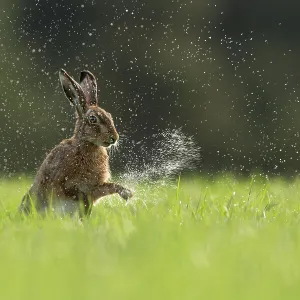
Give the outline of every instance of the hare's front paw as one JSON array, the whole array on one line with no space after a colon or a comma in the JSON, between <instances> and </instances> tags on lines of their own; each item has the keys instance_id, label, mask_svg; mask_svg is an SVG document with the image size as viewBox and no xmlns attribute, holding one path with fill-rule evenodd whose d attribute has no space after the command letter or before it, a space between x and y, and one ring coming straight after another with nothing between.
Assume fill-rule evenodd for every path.
<instances>
[{"instance_id":1,"label":"hare's front paw","mask_svg":"<svg viewBox=\"0 0 300 300\"><path fill-rule=\"evenodd\" d=\"M123 189L119 191L119 195L125 200L127 201L127 200L133 196L133 194L130 190L126 188L121 188Z\"/></svg>"}]
</instances>

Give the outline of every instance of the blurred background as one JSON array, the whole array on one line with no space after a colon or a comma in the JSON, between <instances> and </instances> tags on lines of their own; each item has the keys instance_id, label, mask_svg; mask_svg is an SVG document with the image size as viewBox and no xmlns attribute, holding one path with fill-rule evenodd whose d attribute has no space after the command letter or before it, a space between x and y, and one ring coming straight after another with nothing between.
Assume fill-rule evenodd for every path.
<instances>
[{"instance_id":1,"label":"blurred background","mask_svg":"<svg viewBox=\"0 0 300 300\"><path fill-rule=\"evenodd\" d=\"M62 139L72 135L75 114L62 92L58 78L58 70L62 67L78 80L81 69L87 69L93 72L98 79L100 105L114 116L117 129L122 137L119 153L115 154L114 168L120 171L130 147L143 139L149 148L155 143L155 133L168 128L179 128L201 148L201 163L195 168L209 174L221 171L229 171L245 174L258 170L268 174L297 175L300 165L299 155L300 105L299 70L300 54L300 2L292 0L281 1L261 0L244 1L238 0L108 0L104 1L88 0L1 0L0 21L0 171L5 174L33 172L42 161L48 151Z\"/></svg>"}]
</instances>

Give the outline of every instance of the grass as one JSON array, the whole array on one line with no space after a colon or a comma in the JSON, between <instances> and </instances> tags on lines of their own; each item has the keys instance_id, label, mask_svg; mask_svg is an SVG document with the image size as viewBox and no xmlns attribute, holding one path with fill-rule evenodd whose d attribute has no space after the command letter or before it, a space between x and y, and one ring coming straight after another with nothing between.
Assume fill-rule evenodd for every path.
<instances>
[{"instance_id":1,"label":"grass","mask_svg":"<svg viewBox=\"0 0 300 300\"><path fill-rule=\"evenodd\" d=\"M300 201L299 197L300 179L289 181L254 176L250 179L235 179L232 175L213 179L193 178L181 178L180 182L167 185L159 184L137 185L135 198L127 205L116 196L107 198L94 208L91 218L80 224L77 219L49 217L42 219L37 216L21 219L16 214L17 207L30 182L23 178L3 179L0 184L0 299L198 299L298 299L300 292Z\"/></svg>"}]
</instances>

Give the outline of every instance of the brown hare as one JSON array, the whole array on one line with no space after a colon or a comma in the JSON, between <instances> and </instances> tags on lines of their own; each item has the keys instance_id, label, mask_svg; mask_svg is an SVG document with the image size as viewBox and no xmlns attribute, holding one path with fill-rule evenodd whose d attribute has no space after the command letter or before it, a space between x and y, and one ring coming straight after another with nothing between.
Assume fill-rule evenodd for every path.
<instances>
[{"instance_id":1,"label":"brown hare","mask_svg":"<svg viewBox=\"0 0 300 300\"><path fill-rule=\"evenodd\" d=\"M132 196L131 191L118 184L108 182L110 177L109 160L106 148L116 143L119 137L110 114L98 106L97 93L97 84L94 75L88 71L81 72L80 80L80 84L75 81L67 72L62 69L59 72L59 78L65 94L76 110L76 120L74 134L70 139L65 139L48 154L39 169L34 180L33 184L27 194L23 198L20 207L20 211L26 214L31 213L33 206L37 212L45 212L50 208L56 211L59 209L62 213L72 213L79 211L80 216L82 217L90 214L93 205L98 198L111 194L118 193L125 201Z\"/></svg>"}]
</instances>

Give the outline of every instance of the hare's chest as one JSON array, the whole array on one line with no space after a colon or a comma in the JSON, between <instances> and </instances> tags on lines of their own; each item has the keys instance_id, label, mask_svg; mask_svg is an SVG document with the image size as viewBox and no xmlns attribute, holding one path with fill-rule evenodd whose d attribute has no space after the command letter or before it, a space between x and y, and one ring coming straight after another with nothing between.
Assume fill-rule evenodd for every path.
<instances>
[{"instance_id":1,"label":"hare's chest","mask_svg":"<svg viewBox=\"0 0 300 300\"><path fill-rule=\"evenodd\" d=\"M87 194L89 194L91 190L92 190L98 186L103 184L106 181L105 178L102 173L90 172L92 173L85 173L82 177L78 178L77 184L77 188L81 191Z\"/></svg>"},{"instance_id":2,"label":"hare's chest","mask_svg":"<svg viewBox=\"0 0 300 300\"><path fill-rule=\"evenodd\" d=\"M101 185L109 179L110 175L108 163L107 159L97 159L90 162L84 162L78 166L70 177L66 182L66 187L74 187L78 190L82 191L82 192L87 194L96 187Z\"/></svg>"}]
</instances>

